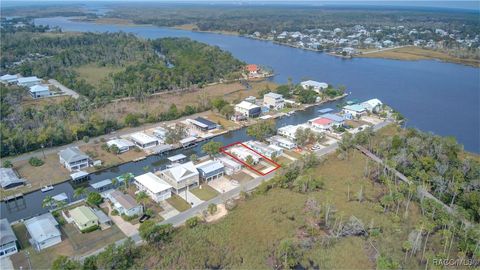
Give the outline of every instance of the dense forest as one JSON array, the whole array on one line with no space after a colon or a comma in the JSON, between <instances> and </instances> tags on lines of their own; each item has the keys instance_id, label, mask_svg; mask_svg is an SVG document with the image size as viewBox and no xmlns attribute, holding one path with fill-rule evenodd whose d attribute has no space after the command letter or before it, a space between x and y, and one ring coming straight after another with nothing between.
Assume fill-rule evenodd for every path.
<instances>
[{"instance_id":1,"label":"dense forest","mask_svg":"<svg viewBox=\"0 0 480 270\"><path fill-rule=\"evenodd\" d=\"M3 31L1 65L2 70L11 73L20 73L25 76L34 75L45 79L53 78L81 94L79 99L68 99L52 104L40 104L36 106L23 106L28 91L12 86L1 86L0 95L2 102L1 127L1 156L18 154L38 149L43 145L47 147L60 145L87 137L102 135L129 124L99 113L96 109L116 98L131 97L142 100L152 93L174 89L182 89L224 79L229 79L239 75L243 63L218 48L183 38L168 38L153 40L140 39L131 34L121 33L87 33L83 34L73 33L46 32L35 27L36 31ZM100 67L124 67L112 73L94 86L81 77L75 69L85 65L92 65ZM164 113L144 116L150 122L168 120L208 109L208 106L198 107L189 106L182 112L174 106Z\"/></svg>"}]
</instances>

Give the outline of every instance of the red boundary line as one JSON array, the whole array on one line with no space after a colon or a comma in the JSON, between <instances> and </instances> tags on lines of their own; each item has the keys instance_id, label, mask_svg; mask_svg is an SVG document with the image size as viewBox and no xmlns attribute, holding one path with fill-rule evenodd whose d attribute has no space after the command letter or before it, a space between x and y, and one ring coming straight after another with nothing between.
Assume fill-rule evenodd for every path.
<instances>
[{"instance_id":1,"label":"red boundary line","mask_svg":"<svg viewBox=\"0 0 480 270\"><path fill-rule=\"evenodd\" d=\"M234 159L244 165L258 174L262 176L264 176L280 168L282 166L277 163L269 158L254 150L241 142L236 142L222 147L221 146L220 151L225 154L226 154ZM250 165L245 162L232 154L226 151L226 149L236 145L240 145L246 148L262 157L264 159L275 165L275 168L265 173L262 172L254 168Z\"/></svg>"}]
</instances>

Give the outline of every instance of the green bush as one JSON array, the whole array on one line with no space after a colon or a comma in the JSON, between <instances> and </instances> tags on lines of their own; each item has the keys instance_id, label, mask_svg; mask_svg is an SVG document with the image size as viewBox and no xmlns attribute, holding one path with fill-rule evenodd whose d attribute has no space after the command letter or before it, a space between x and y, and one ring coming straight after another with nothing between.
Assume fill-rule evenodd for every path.
<instances>
[{"instance_id":1,"label":"green bush","mask_svg":"<svg viewBox=\"0 0 480 270\"><path fill-rule=\"evenodd\" d=\"M29 160L29 164L32 166L37 167L42 166L44 163L44 161L36 157L31 157Z\"/></svg>"},{"instance_id":2,"label":"green bush","mask_svg":"<svg viewBox=\"0 0 480 270\"><path fill-rule=\"evenodd\" d=\"M212 215L216 213L217 209L217 205L212 203L208 205L208 212Z\"/></svg>"},{"instance_id":3,"label":"green bush","mask_svg":"<svg viewBox=\"0 0 480 270\"><path fill-rule=\"evenodd\" d=\"M81 230L81 233L87 233L95 231L99 229L99 225L95 225L90 227L89 227L85 229Z\"/></svg>"},{"instance_id":4,"label":"green bush","mask_svg":"<svg viewBox=\"0 0 480 270\"><path fill-rule=\"evenodd\" d=\"M103 199L99 193L95 192L92 192L88 194L87 199L87 203L89 203L91 205L97 206L101 204L103 200Z\"/></svg>"},{"instance_id":5,"label":"green bush","mask_svg":"<svg viewBox=\"0 0 480 270\"><path fill-rule=\"evenodd\" d=\"M118 216L119 214L119 212L115 209L111 211L111 215L114 216Z\"/></svg>"},{"instance_id":6,"label":"green bush","mask_svg":"<svg viewBox=\"0 0 480 270\"><path fill-rule=\"evenodd\" d=\"M186 225L188 228L192 228L196 227L199 223L200 219L196 216L193 217L186 220Z\"/></svg>"},{"instance_id":7,"label":"green bush","mask_svg":"<svg viewBox=\"0 0 480 270\"><path fill-rule=\"evenodd\" d=\"M12 162L9 160L4 160L3 165L4 168L12 168L13 166Z\"/></svg>"},{"instance_id":8,"label":"green bush","mask_svg":"<svg viewBox=\"0 0 480 270\"><path fill-rule=\"evenodd\" d=\"M127 221L131 221L139 217L137 216L139 215L128 216L124 214L121 215L121 216L123 220Z\"/></svg>"}]
</instances>

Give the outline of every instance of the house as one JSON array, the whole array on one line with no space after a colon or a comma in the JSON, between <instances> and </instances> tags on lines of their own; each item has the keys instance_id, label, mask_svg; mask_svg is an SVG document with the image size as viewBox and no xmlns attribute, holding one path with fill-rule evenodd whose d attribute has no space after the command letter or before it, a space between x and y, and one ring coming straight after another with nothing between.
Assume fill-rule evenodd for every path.
<instances>
[{"instance_id":1,"label":"house","mask_svg":"<svg viewBox=\"0 0 480 270\"><path fill-rule=\"evenodd\" d=\"M159 177L165 181L172 186L172 191L178 194L182 191L187 188L191 188L195 187L199 185L199 173L192 162L190 161L185 163L176 165L176 166L163 170L158 173Z\"/></svg>"},{"instance_id":2,"label":"house","mask_svg":"<svg viewBox=\"0 0 480 270\"><path fill-rule=\"evenodd\" d=\"M171 197L172 186L151 172L135 177L134 183L140 191L143 191L152 198L153 201L158 202L165 200Z\"/></svg>"},{"instance_id":3,"label":"house","mask_svg":"<svg viewBox=\"0 0 480 270\"><path fill-rule=\"evenodd\" d=\"M32 246L38 251L58 244L62 241L61 237L61 233L58 227L59 225L51 213L46 213L39 216L34 217L23 222L31 238L29 240Z\"/></svg>"},{"instance_id":4,"label":"house","mask_svg":"<svg viewBox=\"0 0 480 270\"><path fill-rule=\"evenodd\" d=\"M235 109L235 113L242 115L246 117L258 117L261 113L261 107L259 106L246 101L243 101L241 102L235 106L234 111Z\"/></svg>"},{"instance_id":5,"label":"house","mask_svg":"<svg viewBox=\"0 0 480 270\"><path fill-rule=\"evenodd\" d=\"M335 122L330 119L323 117L318 117L308 121L312 128L317 130L318 131L323 131L328 130L333 127L333 123Z\"/></svg>"},{"instance_id":6,"label":"house","mask_svg":"<svg viewBox=\"0 0 480 270\"><path fill-rule=\"evenodd\" d=\"M179 141L179 142L182 146L183 147L188 147L192 145L195 145L196 143L197 138L192 136L193 137L188 137Z\"/></svg>"},{"instance_id":7,"label":"house","mask_svg":"<svg viewBox=\"0 0 480 270\"><path fill-rule=\"evenodd\" d=\"M7 84L16 83L18 78L18 75L4 74L6 75L0 76L0 82L5 83L3 84Z\"/></svg>"},{"instance_id":8,"label":"house","mask_svg":"<svg viewBox=\"0 0 480 270\"><path fill-rule=\"evenodd\" d=\"M160 127L158 127L153 130L153 135L162 141L162 142L165 141L168 131L164 128Z\"/></svg>"},{"instance_id":9,"label":"house","mask_svg":"<svg viewBox=\"0 0 480 270\"><path fill-rule=\"evenodd\" d=\"M58 153L59 157L59 160L62 165L70 171L73 171L80 170L89 166L90 164L90 157L85 154L77 147L69 147L69 148L62 150Z\"/></svg>"},{"instance_id":10,"label":"house","mask_svg":"<svg viewBox=\"0 0 480 270\"><path fill-rule=\"evenodd\" d=\"M253 164L257 164L260 160L260 155L259 155L248 149L242 146L234 146L229 149L230 154L231 154L244 162L247 162L249 156L252 158Z\"/></svg>"},{"instance_id":11,"label":"house","mask_svg":"<svg viewBox=\"0 0 480 270\"><path fill-rule=\"evenodd\" d=\"M36 99L36 98L40 98L44 97L51 96L51 93L48 86L46 85L36 84L38 85L34 85L29 88L29 91L32 97Z\"/></svg>"},{"instance_id":12,"label":"house","mask_svg":"<svg viewBox=\"0 0 480 270\"><path fill-rule=\"evenodd\" d=\"M14 170L13 168L0 168L0 185L3 190L12 188L23 185L27 182L24 179L20 178Z\"/></svg>"},{"instance_id":13,"label":"house","mask_svg":"<svg viewBox=\"0 0 480 270\"><path fill-rule=\"evenodd\" d=\"M73 183L76 184L80 183L89 179L90 177L89 173L84 171L78 171L71 174L70 175L71 178Z\"/></svg>"},{"instance_id":14,"label":"house","mask_svg":"<svg viewBox=\"0 0 480 270\"><path fill-rule=\"evenodd\" d=\"M98 192L102 192L110 189L113 188L113 184L112 180L108 179L107 179L94 183L90 184L90 186Z\"/></svg>"},{"instance_id":15,"label":"house","mask_svg":"<svg viewBox=\"0 0 480 270\"><path fill-rule=\"evenodd\" d=\"M225 167L222 162L218 161L209 160L204 162L203 162L195 166L199 173L201 179L202 179L207 182L219 178L223 176L225 172Z\"/></svg>"},{"instance_id":16,"label":"house","mask_svg":"<svg viewBox=\"0 0 480 270\"><path fill-rule=\"evenodd\" d=\"M143 149L144 149L156 146L158 144L158 140L157 139L146 134L142 132L136 132L138 133L131 134L130 137L135 144L139 147Z\"/></svg>"},{"instance_id":17,"label":"house","mask_svg":"<svg viewBox=\"0 0 480 270\"><path fill-rule=\"evenodd\" d=\"M344 121L344 118L341 116L337 114L327 113L323 114L322 113L321 117L329 119L333 121L333 125L338 126L343 125Z\"/></svg>"},{"instance_id":18,"label":"house","mask_svg":"<svg viewBox=\"0 0 480 270\"><path fill-rule=\"evenodd\" d=\"M267 145L257 141L249 141L244 143L252 149L265 156L269 158L277 157L281 155L283 152L282 148L271 146L272 145Z\"/></svg>"},{"instance_id":19,"label":"house","mask_svg":"<svg viewBox=\"0 0 480 270\"><path fill-rule=\"evenodd\" d=\"M219 161L224 165L225 171L225 172L227 175L231 175L236 173L240 171L242 169L242 165L231 158L226 156L222 156L215 159Z\"/></svg>"},{"instance_id":20,"label":"house","mask_svg":"<svg viewBox=\"0 0 480 270\"><path fill-rule=\"evenodd\" d=\"M263 104L265 106L276 110L283 109L285 105L284 99L282 95L275 93L271 92L264 95Z\"/></svg>"},{"instance_id":21,"label":"house","mask_svg":"<svg viewBox=\"0 0 480 270\"><path fill-rule=\"evenodd\" d=\"M354 105L350 105L344 106L342 112L347 115L348 118L360 116L366 114L366 110L364 106L359 104L352 104Z\"/></svg>"},{"instance_id":22,"label":"house","mask_svg":"<svg viewBox=\"0 0 480 270\"><path fill-rule=\"evenodd\" d=\"M249 96L245 98L244 101L251 102L249 103L256 104L257 98L254 96Z\"/></svg>"},{"instance_id":23,"label":"house","mask_svg":"<svg viewBox=\"0 0 480 270\"><path fill-rule=\"evenodd\" d=\"M218 125L215 123L211 121L201 117L197 117L196 119L187 119L186 121L192 125L195 129L203 131L208 131L214 129L216 129Z\"/></svg>"},{"instance_id":24,"label":"house","mask_svg":"<svg viewBox=\"0 0 480 270\"><path fill-rule=\"evenodd\" d=\"M36 77L36 76L33 76L29 77L22 77L17 79L17 85L25 87L29 87L33 86L37 84L40 84L42 80Z\"/></svg>"},{"instance_id":25,"label":"house","mask_svg":"<svg viewBox=\"0 0 480 270\"><path fill-rule=\"evenodd\" d=\"M260 68L256 65L254 64L250 64L246 66L245 69L247 71L247 75L250 77L258 77L259 75Z\"/></svg>"},{"instance_id":26,"label":"house","mask_svg":"<svg viewBox=\"0 0 480 270\"><path fill-rule=\"evenodd\" d=\"M380 111L383 105L383 104L380 100L375 98L376 99L371 99L366 101L360 104L368 111L374 113L376 113Z\"/></svg>"},{"instance_id":27,"label":"house","mask_svg":"<svg viewBox=\"0 0 480 270\"><path fill-rule=\"evenodd\" d=\"M99 224L99 219L95 214L92 209L86 206L82 205L69 211L69 213L73 221L80 231L84 231L92 227L100 225Z\"/></svg>"},{"instance_id":28,"label":"house","mask_svg":"<svg viewBox=\"0 0 480 270\"><path fill-rule=\"evenodd\" d=\"M4 219L0 219L0 258L11 255L18 252L17 241L18 243L18 241L7 219L6 218Z\"/></svg>"},{"instance_id":29,"label":"house","mask_svg":"<svg viewBox=\"0 0 480 270\"><path fill-rule=\"evenodd\" d=\"M296 131L300 128L307 129L305 128L310 128L308 125L304 124L300 124L298 125L288 125L277 129L277 134L278 134L291 140L294 141L296 140Z\"/></svg>"},{"instance_id":30,"label":"house","mask_svg":"<svg viewBox=\"0 0 480 270\"><path fill-rule=\"evenodd\" d=\"M327 89L328 88L328 84L327 83L310 80L308 80L300 83L303 89L308 90L306 89L310 89L318 93L319 93L323 90Z\"/></svg>"},{"instance_id":31,"label":"house","mask_svg":"<svg viewBox=\"0 0 480 270\"><path fill-rule=\"evenodd\" d=\"M106 142L108 143L106 143L108 147L112 147L114 144L118 149L120 154L128 151L134 147L135 147L135 144L132 142L128 140L120 138L116 139L113 139Z\"/></svg>"},{"instance_id":32,"label":"house","mask_svg":"<svg viewBox=\"0 0 480 270\"><path fill-rule=\"evenodd\" d=\"M269 141L271 145L274 145L285 148L286 149L292 149L297 147L297 144L293 141L287 138L277 135L271 137L267 140Z\"/></svg>"},{"instance_id":33,"label":"house","mask_svg":"<svg viewBox=\"0 0 480 270\"><path fill-rule=\"evenodd\" d=\"M121 215L125 215L130 217L135 216L139 216L143 214L143 206L137 203L134 198L129 195L117 190L115 190L107 195L107 197L110 201L112 204L114 209L118 211Z\"/></svg>"},{"instance_id":34,"label":"house","mask_svg":"<svg viewBox=\"0 0 480 270\"><path fill-rule=\"evenodd\" d=\"M170 164L181 163L185 162L187 160L187 156L186 156L183 154L178 154L167 158L170 162Z\"/></svg>"}]
</instances>

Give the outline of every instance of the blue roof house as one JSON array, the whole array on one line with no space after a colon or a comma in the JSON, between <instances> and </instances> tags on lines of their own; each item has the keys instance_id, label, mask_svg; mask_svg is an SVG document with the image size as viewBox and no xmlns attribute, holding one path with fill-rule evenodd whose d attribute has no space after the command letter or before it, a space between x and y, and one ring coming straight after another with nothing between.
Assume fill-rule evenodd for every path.
<instances>
[{"instance_id":1,"label":"blue roof house","mask_svg":"<svg viewBox=\"0 0 480 270\"><path fill-rule=\"evenodd\" d=\"M199 164L195 166L197 169L199 173L201 178L208 182L212 180L216 179L224 175L225 169L225 167L223 163L219 161L208 160L208 161Z\"/></svg>"}]
</instances>

